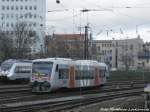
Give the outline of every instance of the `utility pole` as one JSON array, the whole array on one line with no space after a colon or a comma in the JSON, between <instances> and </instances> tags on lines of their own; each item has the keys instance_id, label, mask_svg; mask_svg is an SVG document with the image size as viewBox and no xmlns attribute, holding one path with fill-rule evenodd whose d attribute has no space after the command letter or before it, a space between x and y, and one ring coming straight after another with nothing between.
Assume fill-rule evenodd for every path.
<instances>
[{"instance_id":1,"label":"utility pole","mask_svg":"<svg viewBox=\"0 0 150 112\"><path fill-rule=\"evenodd\" d=\"M89 50L88 52L89 43L88 32L89 26L87 24L85 27L85 31L84 44L84 58L85 60L89 59Z\"/></svg>"}]
</instances>

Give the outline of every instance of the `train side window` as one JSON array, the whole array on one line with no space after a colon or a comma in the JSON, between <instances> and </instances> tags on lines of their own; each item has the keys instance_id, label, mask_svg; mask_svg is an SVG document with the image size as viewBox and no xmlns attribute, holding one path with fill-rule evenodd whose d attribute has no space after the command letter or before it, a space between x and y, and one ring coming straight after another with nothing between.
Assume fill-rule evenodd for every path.
<instances>
[{"instance_id":1,"label":"train side window","mask_svg":"<svg viewBox=\"0 0 150 112\"><path fill-rule=\"evenodd\" d=\"M15 73L31 73L31 67L29 66L16 66L15 71Z\"/></svg>"},{"instance_id":2,"label":"train side window","mask_svg":"<svg viewBox=\"0 0 150 112\"><path fill-rule=\"evenodd\" d=\"M68 69L59 69L59 79L68 79L68 75L69 71Z\"/></svg>"},{"instance_id":3,"label":"train side window","mask_svg":"<svg viewBox=\"0 0 150 112\"><path fill-rule=\"evenodd\" d=\"M100 77L105 77L105 70L101 69L100 71L99 69L99 73Z\"/></svg>"},{"instance_id":4,"label":"train side window","mask_svg":"<svg viewBox=\"0 0 150 112\"><path fill-rule=\"evenodd\" d=\"M56 72L58 72L58 63L56 66Z\"/></svg>"},{"instance_id":5,"label":"train side window","mask_svg":"<svg viewBox=\"0 0 150 112\"><path fill-rule=\"evenodd\" d=\"M94 79L94 71L86 70L76 70L76 75L75 79L77 80L86 79Z\"/></svg>"}]
</instances>

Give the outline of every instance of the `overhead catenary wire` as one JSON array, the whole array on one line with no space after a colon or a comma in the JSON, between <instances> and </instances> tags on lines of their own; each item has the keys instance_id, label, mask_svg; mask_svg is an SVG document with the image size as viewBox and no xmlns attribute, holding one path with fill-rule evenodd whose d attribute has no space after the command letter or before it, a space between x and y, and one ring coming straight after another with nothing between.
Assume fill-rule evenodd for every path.
<instances>
[{"instance_id":1,"label":"overhead catenary wire","mask_svg":"<svg viewBox=\"0 0 150 112\"><path fill-rule=\"evenodd\" d=\"M121 12L120 8L121 9L125 9L130 10L138 9L139 7L139 9L144 8L142 9L149 8L150 8L149 6L135 6L129 5L119 6L115 6L111 7L111 6L106 7L102 7L102 6L93 2L87 0L83 0L82 3L84 1L84 3L89 4L90 4L97 7L102 10L103 9L109 9L113 10L112 13L116 14L121 15L130 19L135 20L138 22L134 24L137 24L137 26L141 26L139 25L145 23L149 22L149 21L141 17L137 17L132 15ZM70 17L61 18L57 20L55 19L51 21L58 21L61 20L59 21L69 20L67 19L72 18L72 16L68 16ZM73 16L73 19L76 17L80 16L78 15L79 16ZM119 25L115 25L112 27L116 27ZM64 5L64 9L67 9L65 7ZM143 22L146 21L148 22ZM140 21L142 22L139 22Z\"/></svg>"}]
</instances>

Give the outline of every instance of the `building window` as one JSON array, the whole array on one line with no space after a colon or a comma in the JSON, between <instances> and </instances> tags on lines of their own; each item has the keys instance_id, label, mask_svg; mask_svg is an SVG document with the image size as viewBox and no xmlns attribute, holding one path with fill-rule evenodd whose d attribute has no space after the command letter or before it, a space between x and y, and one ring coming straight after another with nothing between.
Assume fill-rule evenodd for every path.
<instances>
[{"instance_id":1,"label":"building window","mask_svg":"<svg viewBox=\"0 0 150 112\"><path fill-rule=\"evenodd\" d=\"M11 6L11 10L14 10L14 6Z\"/></svg>"},{"instance_id":2,"label":"building window","mask_svg":"<svg viewBox=\"0 0 150 112\"><path fill-rule=\"evenodd\" d=\"M3 20L5 17L4 13L3 15L2 13L1 19Z\"/></svg>"},{"instance_id":3,"label":"building window","mask_svg":"<svg viewBox=\"0 0 150 112\"><path fill-rule=\"evenodd\" d=\"M28 10L28 8L29 7L25 6L25 10Z\"/></svg>"},{"instance_id":4,"label":"building window","mask_svg":"<svg viewBox=\"0 0 150 112\"><path fill-rule=\"evenodd\" d=\"M130 50L133 50L133 45L130 45Z\"/></svg>"},{"instance_id":5,"label":"building window","mask_svg":"<svg viewBox=\"0 0 150 112\"><path fill-rule=\"evenodd\" d=\"M24 17L27 18L27 14L25 14Z\"/></svg>"},{"instance_id":6,"label":"building window","mask_svg":"<svg viewBox=\"0 0 150 112\"><path fill-rule=\"evenodd\" d=\"M36 18L36 14L34 14L34 18Z\"/></svg>"},{"instance_id":7,"label":"building window","mask_svg":"<svg viewBox=\"0 0 150 112\"><path fill-rule=\"evenodd\" d=\"M32 18L32 14L29 14L29 18Z\"/></svg>"},{"instance_id":8,"label":"building window","mask_svg":"<svg viewBox=\"0 0 150 112\"><path fill-rule=\"evenodd\" d=\"M18 10L18 6L16 6L16 10Z\"/></svg>"},{"instance_id":9,"label":"building window","mask_svg":"<svg viewBox=\"0 0 150 112\"><path fill-rule=\"evenodd\" d=\"M34 6L34 10L37 10L37 8L38 7Z\"/></svg>"},{"instance_id":10,"label":"building window","mask_svg":"<svg viewBox=\"0 0 150 112\"><path fill-rule=\"evenodd\" d=\"M20 18L23 18L23 14L20 14Z\"/></svg>"},{"instance_id":11,"label":"building window","mask_svg":"<svg viewBox=\"0 0 150 112\"><path fill-rule=\"evenodd\" d=\"M20 6L20 10L23 10L23 6Z\"/></svg>"},{"instance_id":12,"label":"building window","mask_svg":"<svg viewBox=\"0 0 150 112\"><path fill-rule=\"evenodd\" d=\"M2 10L5 10L5 6L2 6Z\"/></svg>"},{"instance_id":13,"label":"building window","mask_svg":"<svg viewBox=\"0 0 150 112\"><path fill-rule=\"evenodd\" d=\"M9 14L7 14L7 20L9 18Z\"/></svg>"},{"instance_id":14,"label":"building window","mask_svg":"<svg viewBox=\"0 0 150 112\"><path fill-rule=\"evenodd\" d=\"M9 23L7 23L6 26L9 27Z\"/></svg>"},{"instance_id":15,"label":"building window","mask_svg":"<svg viewBox=\"0 0 150 112\"><path fill-rule=\"evenodd\" d=\"M30 6L29 9L32 10L32 6Z\"/></svg>"},{"instance_id":16,"label":"building window","mask_svg":"<svg viewBox=\"0 0 150 112\"><path fill-rule=\"evenodd\" d=\"M33 26L36 27L36 23L34 23Z\"/></svg>"},{"instance_id":17,"label":"building window","mask_svg":"<svg viewBox=\"0 0 150 112\"><path fill-rule=\"evenodd\" d=\"M98 46L98 51L100 51L100 46Z\"/></svg>"},{"instance_id":18,"label":"building window","mask_svg":"<svg viewBox=\"0 0 150 112\"><path fill-rule=\"evenodd\" d=\"M11 18L15 17L13 16L15 15L11 14Z\"/></svg>"},{"instance_id":19,"label":"building window","mask_svg":"<svg viewBox=\"0 0 150 112\"><path fill-rule=\"evenodd\" d=\"M9 10L9 6L7 6L7 10Z\"/></svg>"}]
</instances>

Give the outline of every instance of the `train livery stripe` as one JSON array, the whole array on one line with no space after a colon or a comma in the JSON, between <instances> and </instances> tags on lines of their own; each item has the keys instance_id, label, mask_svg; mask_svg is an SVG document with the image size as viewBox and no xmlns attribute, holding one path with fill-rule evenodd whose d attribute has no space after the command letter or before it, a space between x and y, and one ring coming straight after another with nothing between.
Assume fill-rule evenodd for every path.
<instances>
[{"instance_id":1,"label":"train livery stripe","mask_svg":"<svg viewBox=\"0 0 150 112\"><path fill-rule=\"evenodd\" d=\"M90 80L80 80L80 86L83 87L90 86Z\"/></svg>"},{"instance_id":2,"label":"train livery stripe","mask_svg":"<svg viewBox=\"0 0 150 112\"><path fill-rule=\"evenodd\" d=\"M75 86L75 70L73 66L71 66L69 70L69 88L74 88Z\"/></svg>"},{"instance_id":3,"label":"train livery stripe","mask_svg":"<svg viewBox=\"0 0 150 112\"><path fill-rule=\"evenodd\" d=\"M97 68L95 68L95 86L101 85L100 84L100 78L99 75L100 77L99 73L99 69Z\"/></svg>"}]
</instances>

